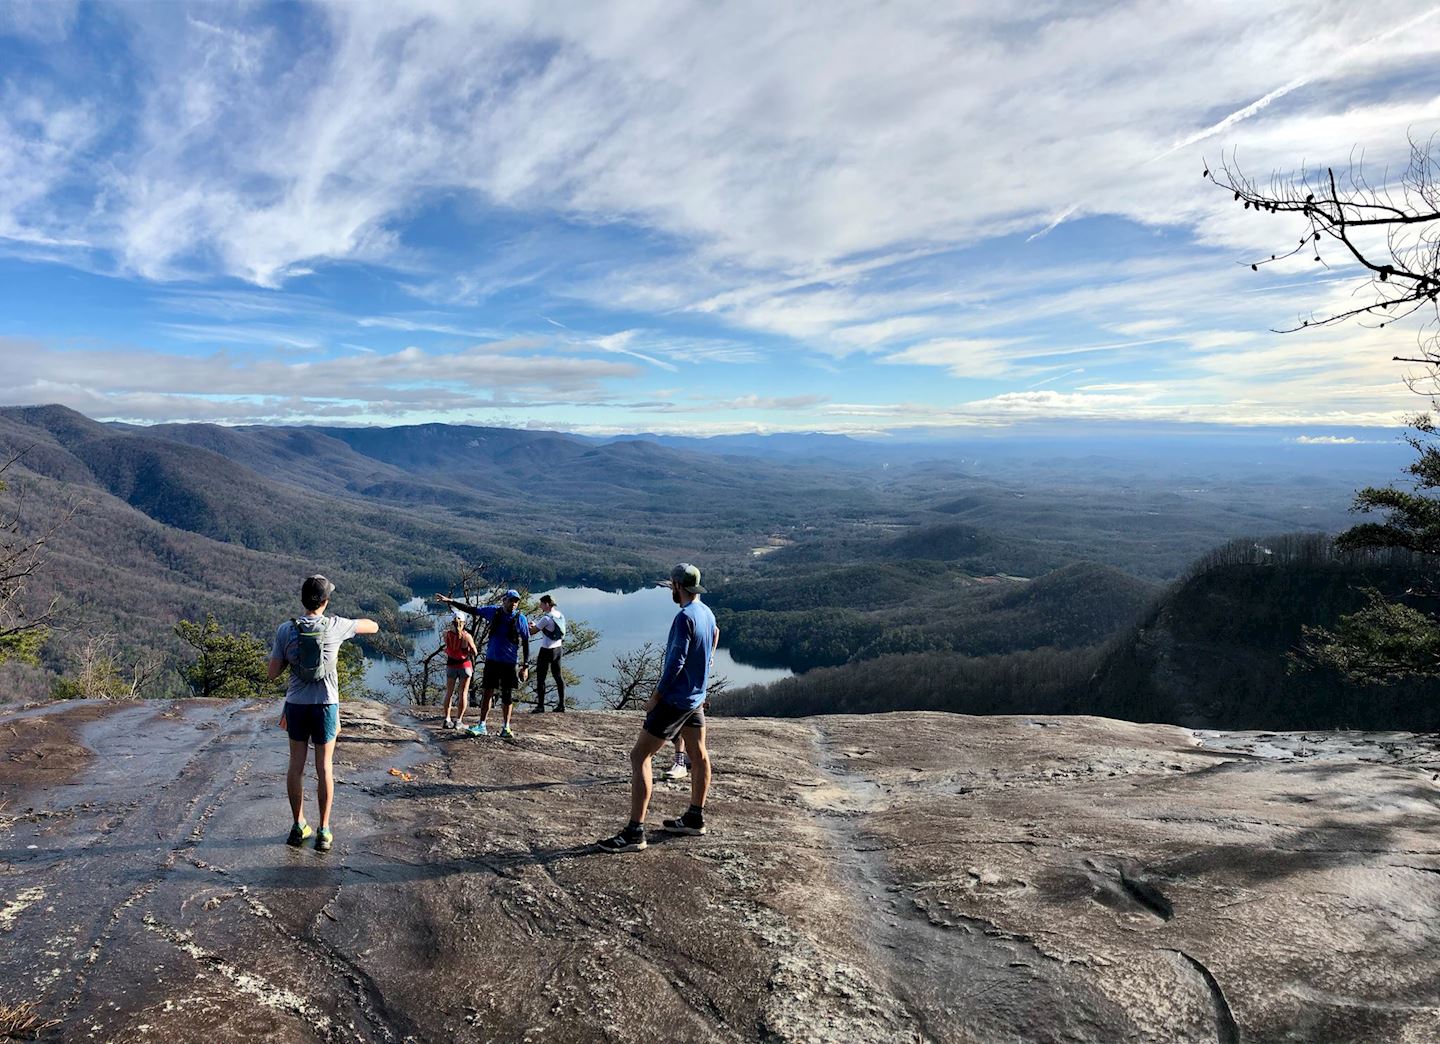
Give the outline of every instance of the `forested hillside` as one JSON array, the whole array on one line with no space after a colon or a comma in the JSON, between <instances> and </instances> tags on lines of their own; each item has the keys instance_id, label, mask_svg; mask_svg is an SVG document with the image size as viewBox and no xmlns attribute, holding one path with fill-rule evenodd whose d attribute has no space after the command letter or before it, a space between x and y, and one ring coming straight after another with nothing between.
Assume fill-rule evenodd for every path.
<instances>
[{"instance_id":1,"label":"forested hillside","mask_svg":"<svg viewBox=\"0 0 1440 1044\"><path fill-rule=\"evenodd\" d=\"M1112 568L1083 562L1060 567L1031 580L1007 575L978 575L947 561L918 558L896 562L882 561L825 569L786 569L762 580L728 586L712 599L719 607L717 617L734 652L750 660L807 669L901 653L952 651L978 656L1046 647L1065 648L1096 644L1133 622L1160 588ZM913 552L922 556L928 548L916 542Z\"/></svg>"},{"instance_id":2,"label":"forested hillside","mask_svg":"<svg viewBox=\"0 0 1440 1044\"><path fill-rule=\"evenodd\" d=\"M1087 486L1062 462L1017 466L1012 458L935 459L944 449L896 448L825 436L704 440L633 437L601 440L551 432L444 425L368 428L99 424L67 408L0 408L0 455L20 454L6 498L21 505L22 524L37 533L73 503L80 511L53 539L50 559L29 593L39 603L59 594L67 607L42 659L51 675L67 670L73 647L85 634L113 633L121 649L177 652L174 622L212 612L229 628L264 633L291 607L296 578L320 570L338 581L340 612L386 612L416 593L446 586L462 564L484 562L488 576L531 588L558 583L631 590L660 576L678 558L700 561L729 646L738 658L804 670L897 655L954 654L970 657L1092 646L1130 625L1154 596L1154 579L1175 576L1194 555L1264 521L1296 527L1342 519L1348 486L1306 475L1268 477L1262 495L1248 480L1180 490L1169 473L1128 472L1119 486L1114 463L1094 465L1100 480Z\"/></svg>"},{"instance_id":3,"label":"forested hillside","mask_svg":"<svg viewBox=\"0 0 1440 1044\"><path fill-rule=\"evenodd\" d=\"M1238 540L1203 557L1135 622L1102 644L976 656L951 649L861 659L756 689L728 693L719 704L728 713L781 715L921 709L979 713L1082 713L1195 727L1273 729L1334 728L1432 730L1440 727L1440 682L1413 680L1390 686L1358 684L1296 658L1305 626L1333 626L1339 617L1363 606L1367 587L1411 603L1439 580L1433 564L1408 554L1341 554L1327 538L1304 535L1268 541ZM1083 573L1060 570L1057 579L1068 573L1085 590Z\"/></svg>"}]
</instances>

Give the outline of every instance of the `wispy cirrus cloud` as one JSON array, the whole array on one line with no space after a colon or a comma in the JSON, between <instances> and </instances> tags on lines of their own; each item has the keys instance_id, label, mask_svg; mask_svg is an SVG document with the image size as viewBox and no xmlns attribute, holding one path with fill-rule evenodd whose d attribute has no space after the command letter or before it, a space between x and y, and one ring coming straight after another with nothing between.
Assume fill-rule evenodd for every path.
<instances>
[{"instance_id":1,"label":"wispy cirrus cloud","mask_svg":"<svg viewBox=\"0 0 1440 1044\"><path fill-rule=\"evenodd\" d=\"M1367 416L1397 408L1381 366L1351 361L1395 355L1373 331L1282 346L1265 329L1330 302L1349 284L1287 272L1257 276L1235 262L1290 235L1271 217L1238 211L1199 176L1202 150L1237 146L1248 170L1347 162L1357 145L1376 169L1404 157L1407 131L1440 124L1440 19L1420 0L1177 6L1160 18L1140 0L1064 6L691 3L621 8L418 1L272 6L7 4L0 12L0 57L20 55L0 81L0 256L65 263L145 284L158 306L145 329L172 343L264 353L279 348L368 356L403 391L405 348L464 365L459 344L484 341L519 362L490 367L497 385L545 391L574 378L611 405L637 400L623 385L653 370L720 384L712 409L739 401L796 425L828 422L835 402L870 397L875 408L925 398L937 417L965 402L988 402L986 416L1099 408L1085 385L1166 387L1165 408L1215 406L1220 394L1292 417L1303 394L1331 403L1317 373L1365 389ZM558 337L554 372L526 343L544 332ZM1150 402L1107 393L1098 406L1144 412ZM355 395L391 402L374 382ZM1355 46L1387 32L1384 48ZM115 386L112 394L170 394Z\"/></svg>"}]
</instances>

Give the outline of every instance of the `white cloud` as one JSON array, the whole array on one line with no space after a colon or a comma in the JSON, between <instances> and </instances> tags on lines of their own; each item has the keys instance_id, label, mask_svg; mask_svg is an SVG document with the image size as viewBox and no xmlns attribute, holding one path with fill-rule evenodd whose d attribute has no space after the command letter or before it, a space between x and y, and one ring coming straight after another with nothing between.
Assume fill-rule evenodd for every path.
<instances>
[{"instance_id":1,"label":"white cloud","mask_svg":"<svg viewBox=\"0 0 1440 1044\"><path fill-rule=\"evenodd\" d=\"M603 389L608 381L635 377L638 371L633 364L550 352L522 355L521 346L503 343L478 345L450 352L427 352L417 348L335 357L283 353L277 357L219 351L198 357L139 350L56 350L12 341L0 343L7 364L0 374L0 402L26 404L61 402L95 417L134 420L196 419L238 421L341 414L405 416L420 414L455 416L469 410L554 404L604 403L609 397Z\"/></svg>"},{"instance_id":2,"label":"white cloud","mask_svg":"<svg viewBox=\"0 0 1440 1044\"><path fill-rule=\"evenodd\" d=\"M1046 18L1043 11L997 12L992 5L806 6L674 4L613 10L435 2L328 6L300 56L294 39L239 12L206 8L202 19L170 7L121 9L136 21L135 55L152 64L138 141L95 169L111 193L93 232L107 236L136 271L159 277L189 266L208 247L229 272L268 286L317 258L404 259L393 225L429 190L462 190L509 207L549 209L594 220L626 219L689 239L706 252L756 266L801 265L909 244L961 243L1042 224L1068 200L1083 200L1085 211L1185 218L1207 197L1188 152L1141 172L1138 166L1228 102L1243 106L1291 81L1376 71L1344 64L1356 41L1425 9L1396 0L1357 7L1337 1L1247 7L1195 5L1156 19L1147 3L1119 3ZM1304 155L1323 162L1389 121L1357 109L1344 114L1342 134L1306 137ZM1263 145L1254 162L1297 159L1281 118L1236 126ZM1434 21L1415 26L1404 41L1411 54L1433 54L1440 40Z\"/></svg>"},{"instance_id":3,"label":"white cloud","mask_svg":"<svg viewBox=\"0 0 1440 1044\"><path fill-rule=\"evenodd\" d=\"M1082 361L1092 389L1145 384L1163 367L1173 402L1269 402L1289 417L1302 394L1372 416L1390 409L1387 341L1364 332L1344 340L1278 341L1263 332L1299 312L1332 306L1349 284L1309 278L1305 264L1254 275L1230 261L1268 255L1291 234L1282 219L1241 210L1200 176L1201 151L1237 146L1247 170L1346 162L1357 144L1376 170L1404 156L1406 131L1440 121L1440 98L1399 74L1440 54L1440 19L1417 21L1431 6L1406 0L1172 5L1161 18L1141 0L1094 5L892 4L660 3L623 8L418 0L295 8L283 30L268 7L124 5L110 10L128 34L128 54L115 56L135 94L15 77L0 92L0 249L167 279L227 275L272 288L331 261L368 262L426 301L487 302L522 287L620 312L714 321L738 332L681 337L637 314L607 324L534 319L569 332L564 353L676 372L687 366L754 362L799 344L834 366L926 365L954 378L1057 382ZM336 307L288 294L174 290L193 311L165 329L200 343L317 346L344 317ZM433 252L409 223L437 203L644 241L613 259L602 236L581 265L542 234L481 233L457 255ZM1071 225L1016 251L1015 244L1061 215L1116 215L1156 233L1122 260L1054 252ZM74 5L12 5L0 9L0 33L17 33L74 61ZM442 310L359 318L366 331L498 340L500 333ZM1121 409L1127 397L1050 387L1051 399L997 399L986 411ZM517 388L539 379L489 359L492 379ZM401 355L378 350L376 370L406 381ZM993 265L974 251L996 236L1014 237ZM1408 32L1366 50L1355 43L1413 20ZM1226 136L1187 146L1221 124ZM1143 363L1144 379L1116 371Z\"/></svg>"}]
</instances>

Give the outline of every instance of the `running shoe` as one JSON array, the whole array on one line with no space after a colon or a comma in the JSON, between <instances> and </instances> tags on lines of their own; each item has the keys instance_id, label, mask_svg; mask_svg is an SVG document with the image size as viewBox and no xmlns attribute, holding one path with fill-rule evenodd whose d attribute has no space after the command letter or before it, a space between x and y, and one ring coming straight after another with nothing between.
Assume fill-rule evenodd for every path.
<instances>
[{"instance_id":1,"label":"running shoe","mask_svg":"<svg viewBox=\"0 0 1440 1044\"><path fill-rule=\"evenodd\" d=\"M315 848L318 851L328 851L332 848L333 837L331 829L327 827L321 827L316 835Z\"/></svg>"},{"instance_id":2,"label":"running shoe","mask_svg":"<svg viewBox=\"0 0 1440 1044\"><path fill-rule=\"evenodd\" d=\"M444 721L443 728L447 730L452 730L456 728L456 723L447 717Z\"/></svg>"},{"instance_id":3,"label":"running shoe","mask_svg":"<svg viewBox=\"0 0 1440 1044\"><path fill-rule=\"evenodd\" d=\"M628 852L642 851L648 847L643 828L636 828L632 830L627 827L612 837L604 839L595 844L600 851L616 854Z\"/></svg>"},{"instance_id":4,"label":"running shoe","mask_svg":"<svg viewBox=\"0 0 1440 1044\"><path fill-rule=\"evenodd\" d=\"M669 833L696 836L706 834L707 828L702 815L687 811L682 817L664 820L662 825L665 831Z\"/></svg>"},{"instance_id":5,"label":"running shoe","mask_svg":"<svg viewBox=\"0 0 1440 1044\"><path fill-rule=\"evenodd\" d=\"M486 723L482 721L468 729L469 734L473 736L488 736L488 729Z\"/></svg>"},{"instance_id":6,"label":"running shoe","mask_svg":"<svg viewBox=\"0 0 1440 1044\"><path fill-rule=\"evenodd\" d=\"M307 823L301 822L293 825L286 842L287 844L294 847L299 847L314 834L313 830Z\"/></svg>"},{"instance_id":7,"label":"running shoe","mask_svg":"<svg viewBox=\"0 0 1440 1044\"><path fill-rule=\"evenodd\" d=\"M510 726L507 725L502 727L499 737L503 739L514 739L514 734Z\"/></svg>"},{"instance_id":8,"label":"running shoe","mask_svg":"<svg viewBox=\"0 0 1440 1044\"><path fill-rule=\"evenodd\" d=\"M688 778L689 774L689 769L683 759L685 755L677 755L671 767L664 772L663 778L668 781L676 781Z\"/></svg>"}]
</instances>

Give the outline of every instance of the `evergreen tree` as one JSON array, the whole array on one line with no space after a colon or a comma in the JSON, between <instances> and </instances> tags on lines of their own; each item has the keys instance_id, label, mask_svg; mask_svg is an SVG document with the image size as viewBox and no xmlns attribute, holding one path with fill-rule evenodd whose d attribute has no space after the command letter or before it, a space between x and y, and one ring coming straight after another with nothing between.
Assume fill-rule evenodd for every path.
<instances>
[{"instance_id":1,"label":"evergreen tree","mask_svg":"<svg viewBox=\"0 0 1440 1044\"><path fill-rule=\"evenodd\" d=\"M207 613L204 622L181 620L174 627L175 634L194 651L196 659L179 670L194 696L214 698L270 698L284 695L284 676L274 681L266 679L270 645L254 635L243 633L226 633L212 615Z\"/></svg>"},{"instance_id":2,"label":"evergreen tree","mask_svg":"<svg viewBox=\"0 0 1440 1044\"><path fill-rule=\"evenodd\" d=\"M1304 653L1313 663L1334 668L1356 681L1385 681L1440 675L1440 620L1434 608L1435 593L1423 579L1407 592L1407 601L1388 601L1376 590L1367 591L1368 605L1341 619L1333 629L1307 628ZM1429 415L1421 415L1412 422L1416 432L1408 440L1419 456L1406 470L1413 478L1413 490L1393 487L1363 489L1356 496L1355 509L1365 512L1384 512L1386 521L1362 523L1343 533L1336 542L1340 547L1357 551L1399 548L1440 564L1440 498L1425 491L1440 489L1440 446L1436 445L1436 427Z\"/></svg>"}]
</instances>

